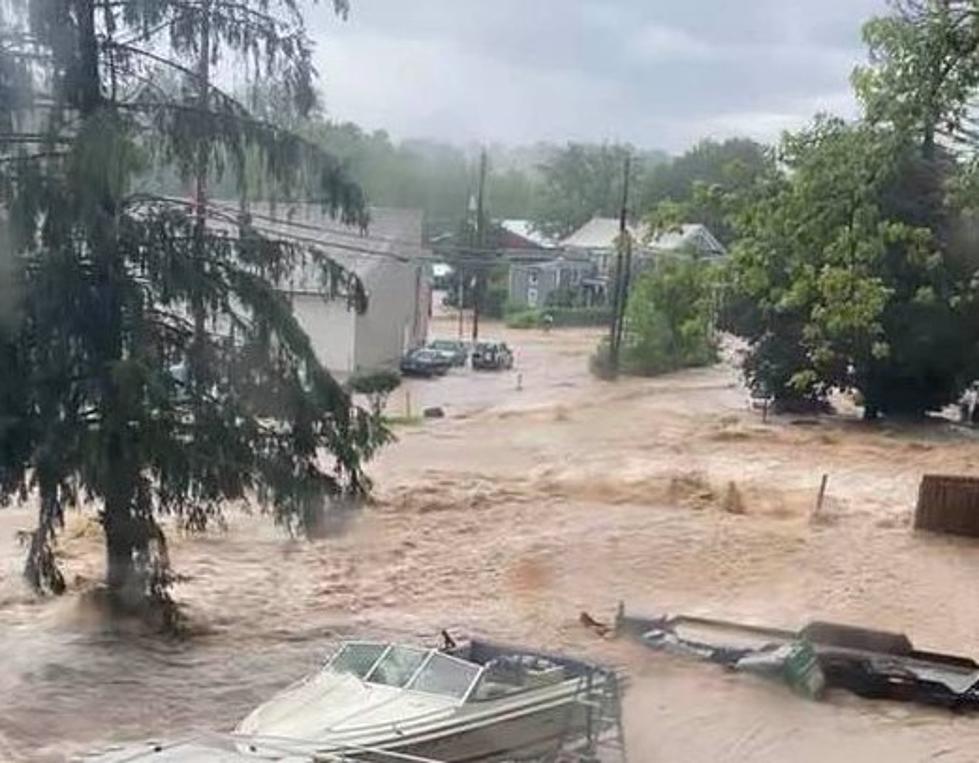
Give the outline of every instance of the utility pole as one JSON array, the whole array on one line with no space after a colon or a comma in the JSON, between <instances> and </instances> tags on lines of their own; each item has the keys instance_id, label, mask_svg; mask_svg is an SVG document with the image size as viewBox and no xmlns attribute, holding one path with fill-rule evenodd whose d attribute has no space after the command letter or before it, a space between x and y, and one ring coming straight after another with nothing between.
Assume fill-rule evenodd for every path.
<instances>
[{"instance_id":1,"label":"utility pole","mask_svg":"<svg viewBox=\"0 0 979 763\"><path fill-rule=\"evenodd\" d=\"M462 341L464 334L464 311L465 273L458 259L455 265L456 275L458 279L457 297L458 299L458 338Z\"/></svg>"},{"instance_id":2,"label":"utility pole","mask_svg":"<svg viewBox=\"0 0 979 763\"><path fill-rule=\"evenodd\" d=\"M487 166L487 154L485 148L481 152L478 188L477 193L476 228L476 249L482 251L485 247L484 195ZM473 314L472 341L474 345L478 340L480 303L485 270L481 264L477 269L473 285Z\"/></svg>"},{"instance_id":3,"label":"utility pole","mask_svg":"<svg viewBox=\"0 0 979 763\"><path fill-rule=\"evenodd\" d=\"M627 217L631 162L631 157L627 155L625 160L624 169L623 195L619 219L619 239L617 248L615 278L609 340L609 370L612 378L617 377L619 371L620 347L624 309L627 294L629 275L631 268L631 245L627 225Z\"/></svg>"}]
</instances>

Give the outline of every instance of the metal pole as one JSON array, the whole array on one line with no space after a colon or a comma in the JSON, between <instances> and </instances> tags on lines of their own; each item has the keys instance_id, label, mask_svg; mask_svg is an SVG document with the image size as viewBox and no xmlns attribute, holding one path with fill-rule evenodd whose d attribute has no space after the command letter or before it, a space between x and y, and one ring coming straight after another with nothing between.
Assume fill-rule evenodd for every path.
<instances>
[{"instance_id":1,"label":"metal pole","mask_svg":"<svg viewBox=\"0 0 979 763\"><path fill-rule=\"evenodd\" d=\"M481 151L478 189L477 194L476 241L476 249L483 250L485 241L484 206L484 195L487 166L487 154L485 148ZM473 288L473 315L472 340L474 345L478 340L481 291L483 275L481 266L476 272Z\"/></svg>"}]
</instances>

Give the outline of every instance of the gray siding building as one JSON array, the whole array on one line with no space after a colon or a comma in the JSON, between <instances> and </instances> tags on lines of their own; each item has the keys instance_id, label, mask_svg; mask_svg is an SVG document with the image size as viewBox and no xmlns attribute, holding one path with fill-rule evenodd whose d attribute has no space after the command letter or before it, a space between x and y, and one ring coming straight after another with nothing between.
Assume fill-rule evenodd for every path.
<instances>
[{"instance_id":1,"label":"gray siding building","mask_svg":"<svg viewBox=\"0 0 979 763\"><path fill-rule=\"evenodd\" d=\"M509 283L509 297L511 304L528 309L540 308L546 305L551 294L558 290L579 290L582 286L582 282L594 273L595 267L589 260L580 259L557 258L557 259L534 263L512 264L510 268Z\"/></svg>"}]
</instances>

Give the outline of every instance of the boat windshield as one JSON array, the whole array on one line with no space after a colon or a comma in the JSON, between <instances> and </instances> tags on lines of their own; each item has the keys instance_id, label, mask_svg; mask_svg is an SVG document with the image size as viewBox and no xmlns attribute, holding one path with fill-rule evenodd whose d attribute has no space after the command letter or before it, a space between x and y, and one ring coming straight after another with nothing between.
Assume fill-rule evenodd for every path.
<instances>
[{"instance_id":1,"label":"boat windshield","mask_svg":"<svg viewBox=\"0 0 979 763\"><path fill-rule=\"evenodd\" d=\"M446 696L461 700L466 697L470 687L479 674L480 670L479 666L439 653L435 653L418 673L407 688L417 691Z\"/></svg>"},{"instance_id":2,"label":"boat windshield","mask_svg":"<svg viewBox=\"0 0 979 763\"><path fill-rule=\"evenodd\" d=\"M402 688L410 680L430 652L430 650L398 645L391 647L365 678L369 682Z\"/></svg>"},{"instance_id":3,"label":"boat windshield","mask_svg":"<svg viewBox=\"0 0 979 763\"><path fill-rule=\"evenodd\" d=\"M386 649L386 645L375 643L346 643L335 656L330 664L331 669L337 672L350 673L360 678L364 678Z\"/></svg>"}]
</instances>

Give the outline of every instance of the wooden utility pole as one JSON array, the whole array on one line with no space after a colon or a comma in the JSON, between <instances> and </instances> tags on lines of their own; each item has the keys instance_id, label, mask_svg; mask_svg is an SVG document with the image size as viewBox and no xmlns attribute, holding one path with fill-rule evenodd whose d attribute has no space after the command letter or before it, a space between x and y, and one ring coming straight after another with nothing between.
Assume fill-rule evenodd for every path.
<instances>
[{"instance_id":1,"label":"wooden utility pole","mask_svg":"<svg viewBox=\"0 0 979 763\"><path fill-rule=\"evenodd\" d=\"M612 378L617 377L619 371L620 347L624 309L628 287L629 271L631 267L631 242L629 238L627 223L631 161L631 157L627 155L625 160L624 169L623 195L619 219L619 239L617 247L615 281L613 288L613 299L609 341L609 370Z\"/></svg>"},{"instance_id":2,"label":"wooden utility pole","mask_svg":"<svg viewBox=\"0 0 979 763\"><path fill-rule=\"evenodd\" d=\"M465 272L458 260L455 266L458 282L457 294L458 304L458 339L462 341L464 334L464 304L465 282Z\"/></svg>"},{"instance_id":3,"label":"wooden utility pole","mask_svg":"<svg viewBox=\"0 0 979 763\"><path fill-rule=\"evenodd\" d=\"M484 194L487 166L487 155L484 147L481 153L477 198L475 248L481 251L485 248ZM480 304L482 288L484 279L484 269L481 265L477 268L473 284L473 312L472 341L474 345L478 341Z\"/></svg>"}]
</instances>

